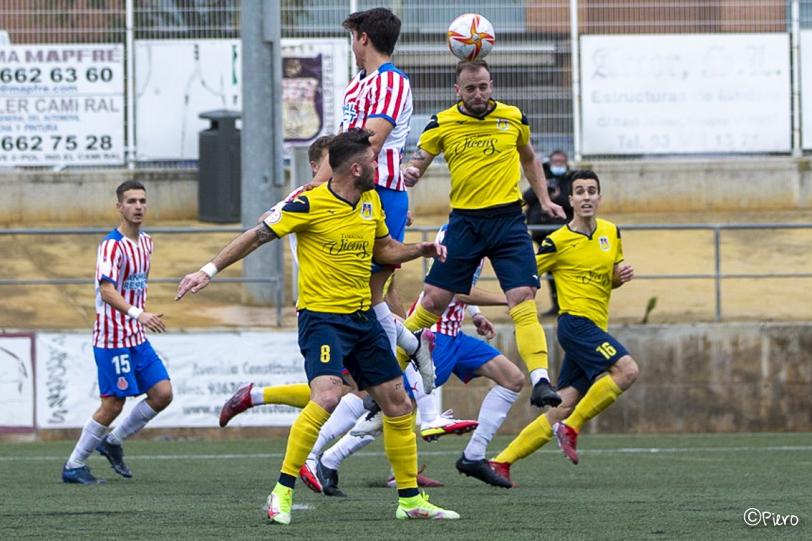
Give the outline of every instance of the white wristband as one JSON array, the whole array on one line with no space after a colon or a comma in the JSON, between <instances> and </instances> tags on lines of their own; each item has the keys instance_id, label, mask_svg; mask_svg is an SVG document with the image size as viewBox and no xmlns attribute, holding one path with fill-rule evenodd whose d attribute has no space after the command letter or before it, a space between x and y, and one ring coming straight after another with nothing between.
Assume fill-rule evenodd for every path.
<instances>
[{"instance_id":1,"label":"white wristband","mask_svg":"<svg viewBox=\"0 0 812 541\"><path fill-rule=\"evenodd\" d=\"M211 278L213 277L217 274L218 270L216 266L212 263L210 262L206 264L200 269L203 272Z\"/></svg>"},{"instance_id":2,"label":"white wristband","mask_svg":"<svg viewBox=\"0 0 812 541\"><path fill-rule=\"evenodd\" d=\"M466 309L468 313L472 318L481 313L481 312L478 306L474 305L467 305Z\"/></svg>"},{"instance_id":3,"label":"white wristband","mask_svg":"<svg viewBox=\"0 0 812 541\"><path fill-rule=\"evenodd\" d=\"M132 306L128 309L127 314L130 318L134 320L138 320L138 317L143 313L142 309L135 306Z\"/></svg>"}]
</instances>

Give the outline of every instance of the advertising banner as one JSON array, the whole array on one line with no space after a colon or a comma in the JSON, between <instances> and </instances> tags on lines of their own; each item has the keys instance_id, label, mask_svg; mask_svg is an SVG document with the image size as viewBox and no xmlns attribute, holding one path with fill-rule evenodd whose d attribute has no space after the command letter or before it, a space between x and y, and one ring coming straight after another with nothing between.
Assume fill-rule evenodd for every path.
<instances>
[{"instance_id":1,"label":"advertising banner","mask_svg":"<svg viewBox=\"0 0 812 541\"><path fill-rule=\"evenodd\" d=\"M79 45L20 45L0 47L0 167L25 166L122 164L125 158L124 125L124 50L121 44L83 44Z\"/></svg>"},{"instance_id":2,"label":"advertising banner","mask_svg":"<svg viewBox=\"0 0 812 541\"><path fill-rule=\"evenodd\" d=\"M791 148L790 66L789 35L785 33L754 33L748 34L598 35L586 35L581 38L581 57L583 150L584 154L634 155L704 153L789 152Z\"/></svg>"},{"instance_id":3,"label":"advertising banner","mask_svg":"<svg viewBox=\"0 0 812 541\"><path fill-rule=\"evenodd\" d=\"M216 427L221 406L243 383L252 382L259 386L307 382L295 332L266 333L260 332L162 335L149 337L151 344L165 363L173 384L174 399L171 405L148 425L153 428L166 427ZM37 335L37 423L39 428L80 428L98 406L99 392L90 334L66 334L42 333ZM228 426L289 426L300 410L286 406L269 405L254 408L235 418ZM123 416L142 398L127 400Z\"/></svg>"}]
</instances>

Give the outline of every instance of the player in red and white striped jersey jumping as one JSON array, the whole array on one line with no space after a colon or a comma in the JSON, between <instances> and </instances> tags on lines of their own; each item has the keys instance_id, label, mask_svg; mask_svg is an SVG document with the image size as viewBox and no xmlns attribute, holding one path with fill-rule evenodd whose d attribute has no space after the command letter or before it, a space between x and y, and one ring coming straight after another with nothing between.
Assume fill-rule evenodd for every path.
<instances>
[{"instance_id":1,"label":"player in red and white striped jersey jumping","mask_svg":"<svg viewBox=\"0 0 812 541\"><path fill-rule=\"evenodd\" d=\"M62 471L63 481L67 483L92 484L99 482L90 472L85 462L94 449L107 458L115 472L128 478L133 475L123 460L122 441L140 430L172 401L172 388L166 368L146 338L144 328L160 333L166 329L161 314L146 312L147 282L153 245L152 239L140 229L147 209L146 189L138 181L126 181L117 188L117 208L121 216L120 224L103 239L98 250L95 279L96 289L96 313L92 341L97 370L101 403L99 408L86 423L78 441ZM145 393L146 397L108 434L108 427L121 413L126 397Z\"/></svg>"}]
</instances>

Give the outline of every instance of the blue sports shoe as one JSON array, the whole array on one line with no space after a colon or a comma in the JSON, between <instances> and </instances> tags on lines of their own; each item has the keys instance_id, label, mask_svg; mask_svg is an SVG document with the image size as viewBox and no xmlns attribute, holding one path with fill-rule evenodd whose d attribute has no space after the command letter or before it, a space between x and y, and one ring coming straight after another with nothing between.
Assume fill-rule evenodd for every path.
<instances>
[{"instance_id":1,"label":"blue sports shoe","mask_svg":"<svg viewBox=\"0 0 812 541\"><path fill-rule=\"evenodd\" d=\"M106 436L100 442L95 449L109 461L113 470L120 475L126 478L131 478L132 474L130 468L123 462L123 447L119 445L110 444Z\"/></svg>"},{"instance_id":2,"label":"blue sports shoe","mask_svg":"<svg viewBox=\"0 0 812 541\"><path fill-rule=\"evenodd\" d=\"M68 468L66 463L62 471L62 479L64 483L79 484L101 484L106 482L102 479L96 479L92 474L86 465L78 468Z\"/></svg>"}]
</instances>

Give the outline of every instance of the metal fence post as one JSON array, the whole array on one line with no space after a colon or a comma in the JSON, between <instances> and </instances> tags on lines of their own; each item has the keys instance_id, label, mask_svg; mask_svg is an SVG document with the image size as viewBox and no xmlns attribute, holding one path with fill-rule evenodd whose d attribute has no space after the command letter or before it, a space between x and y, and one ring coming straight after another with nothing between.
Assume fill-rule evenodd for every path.
<instances>
[{"instance_id":1,"label":"metal fence post","mask_svg":"<svg viewBox=\"0 0 812 541\"><path fill-rule=\"evenodd\" d=\"M792 116L791 120L792 128L792 156L797 157L802 156L800 97L800 69L799 65L800 45L800 13L799 0L792 0L791 5L791 92Z\"/></svg>"},{"instance_id":2,"label":"metal fence post","mask_svg":"<svg viewBox=\"0 0 812 541\"><path fill-rule=\"evenodd\" d=\"M126 75L126 87L125 91L126 95L127 121L127 136L126 157L128 169L134 169L135 165L137 148L135 138L134 123L135 113L134 108L135 98L134 65L135 54L134 47L134 11L133 0L127 0L125 7L125 35Z\"/></svg>"},{"instance_id":3,"label":"metal fence post","mask_svg":"<svg viewBox=\"0 0 812 541\"><path fill-rule=\"evenodd\" d=\"M721 299L721 258L720 254L721 248L720 238L721 234L720 228L717 224L714 228L714 252L715 270L714 274L715 292L715 321L720 322L722 318Z\"/></svg>"},{"instance_id":4,"label":"metal fence post","mask_svg":"<svg viewBox=\"0 0 812 541\"><path fill-rule=\"evenodd\" d=\"M578 5L578 0L570 0L570 14L571 36L570 40L572 108L574 161L580 162L582 158L581 129L581 105L580 60Z\"/></svg>"},{"instance_id":5,"label":"metal fence post","mask_svg":"<svg viewBox=\"0 0 812 541\"><path fill-rule=\"evenodd\" d=\"M264 0L260 2L246 2L242 4L241 17L243 96L241 212L243 228L254 227L259 216L281 198L281 187L285 185L282 163L283 157L282 145L281 46L280 0ZM243 262L243 275L248 278L268 276L284 282L283 252L281 243L275 242L249 255ZM257 304L278 303L278 293L261 284L250 284L245 287L244 301Z\"/></svg>"}]
</instances>

